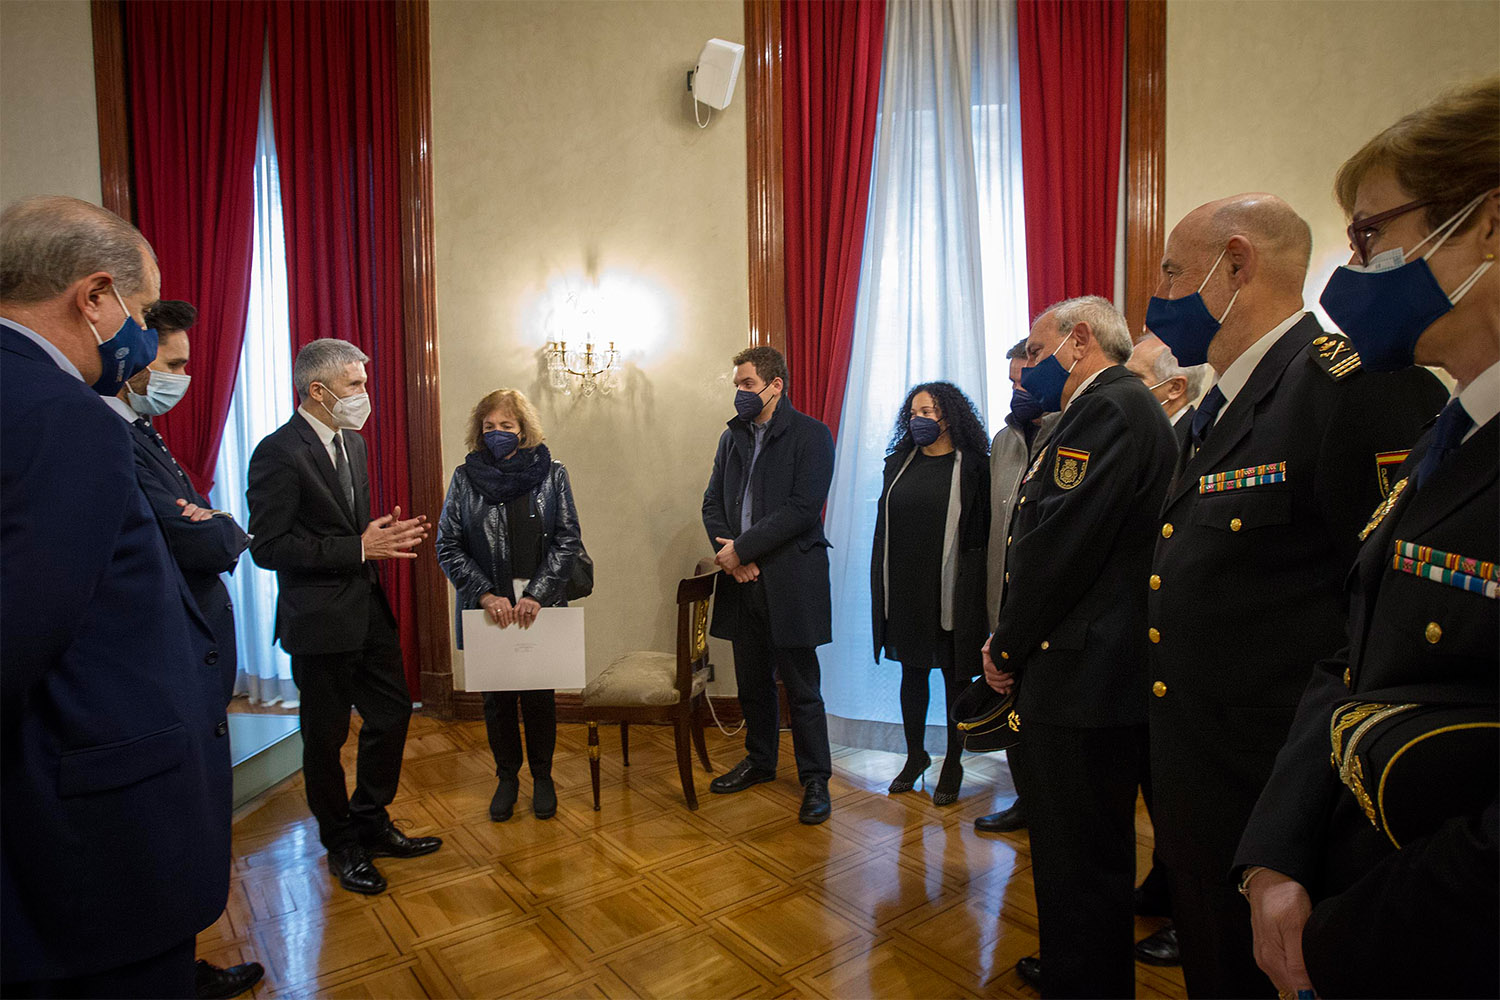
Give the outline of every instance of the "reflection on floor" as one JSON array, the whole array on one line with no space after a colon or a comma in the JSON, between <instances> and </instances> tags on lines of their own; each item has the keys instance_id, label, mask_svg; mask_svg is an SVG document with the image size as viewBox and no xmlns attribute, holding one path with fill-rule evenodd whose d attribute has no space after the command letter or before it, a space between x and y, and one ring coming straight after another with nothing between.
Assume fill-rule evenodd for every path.
<instances>
[{"instance_id":1,"label":"reflection on floor","mask_svg":"<svg viewBox=\"0 0 1500 1000\"><path fill-rule=\"evenodd\" d=\"M833 819L822 827L802 827L794 818L801 792L792 775L790 737L783 734L782 778L731 797L707 795L707 774L697 771L701 809L691 813L683 803L669 729L633 728L630 768L621 766L616 732L605 728L603 811L593 813L582 725L561 725L554 774L562 802L556 819L540 823L529 814L530 779L524 776L516 817L502 825L489 822L486 809L495 784L482 722L444 723L418 716L413 721L394 815L411 834L439 833L447 840L443 851L411 861L380 860L391 889L372 899L342 891L333 884L296 774L236 822L234 874L227 913L199 938L199 956L224 965L255 958L268 968L255 996L382 997L922 997L1033 996L1012 966L1038 948L1026 834L986 837L973 833L971 819L1009 803L1001 759L969 758L960 803L938 810L924 790L893 797L883 791L902 758L874 751L834 750ZM1138 996L1184 996L1180 971L1137 966ZM739 760L741 744L710 730L709 751L718 773ZM1151 829L1139 810L1138 860L1149 865ZM1140 919L1138 937L1158 928L1160 921ZM345 765L353 778L352 737Z\"/></svg>"}]
</instances>

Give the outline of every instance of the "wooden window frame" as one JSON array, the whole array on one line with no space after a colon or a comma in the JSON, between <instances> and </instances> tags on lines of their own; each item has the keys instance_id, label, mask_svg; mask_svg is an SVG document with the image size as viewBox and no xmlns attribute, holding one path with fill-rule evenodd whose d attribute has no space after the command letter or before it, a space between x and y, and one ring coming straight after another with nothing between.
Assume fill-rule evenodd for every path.
<instances>
[{"instance_id":1,"label":"wooden window frame","mask_svg":"<svg viewBox=\"0 0 1500 1000\"><path fill-rule=\"evenodd\" d=\"M413 506L435 520L444 500L434 259L429 18L428 0L396 0L397 74L401 256L406 347L410 474ZM124 218L134 220L128 96L125 59L123 0L91 0L103 205ZM427 713L450 719L458 708L467 716L478 712L478 698L454 693L449 623L448 584L430 552L415 562L415 584L420 674L420 698Z\"/></svg>"}]
</instances>

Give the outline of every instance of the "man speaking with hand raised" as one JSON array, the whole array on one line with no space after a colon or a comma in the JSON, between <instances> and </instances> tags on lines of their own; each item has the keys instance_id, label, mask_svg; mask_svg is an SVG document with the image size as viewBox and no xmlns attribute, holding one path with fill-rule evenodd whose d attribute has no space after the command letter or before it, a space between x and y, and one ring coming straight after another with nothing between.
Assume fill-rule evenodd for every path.
<instances>
[{"instance_id":1,"label":"man speaking with hand raised","mask_svg":"<svg viewBox=\"0 0 1500 1000\"><path fill-rule=\"evenodd\" d=\"M279 589L274 636L290 655L294 681L300 690L306 795L332 870L343 889L368 894L383 892L387 882L370 859L374 857L413 857L437 851L442 841L434 837L408 838L393 826L385 809L396 793L411 708L394 616L371 563L380 559L409 558L428 533L425 515L402 520L400 508L371 521L366 444L358 432L370 415L365 355L347 340L318 339L303 347L294 361L293 377L301 405L289 421L258 444L248 469L250 553L258 565L277 572ZM351 704L362 716L355 792L348 796L340 752L347 737Z\"/></svg>"}]
</instances>

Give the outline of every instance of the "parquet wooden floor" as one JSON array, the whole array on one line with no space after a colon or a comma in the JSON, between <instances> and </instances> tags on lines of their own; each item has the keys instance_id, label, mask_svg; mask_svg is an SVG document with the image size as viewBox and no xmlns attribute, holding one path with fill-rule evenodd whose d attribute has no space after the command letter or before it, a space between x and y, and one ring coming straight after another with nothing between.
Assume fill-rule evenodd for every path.
<instances>
[{"instance_id":1,"label":"parquet wooden floor","mask_svg":"<svg viewBox=\"0 0 1500 1000\"><path fill-rule=\"evenodd\" d=\"M972 831L972 818L1008 804L1011 794L1002 759L967 757L963 796L955 807L934 808L929 790L888 797L884 789L903 759L894 754L834 748L833 819L820 827L800 826L789 734L783 734L782 779L730 797L707 794L707 773L697 770L700 810L686 809L668 728L632 727L630 768L622 766L614 727L604 728L602 812L593 812L583 725L561 724L554 772L561 805L554 820L531 817L529 776L524 775L515 819L496 825L486 815L495 780L482 722L445 723L417 715L412 722L399 794L390 811L409 833L443 835L444 849L423 859L379 861L391 888L372 899L339 890L328 873L297 774L236 817L234 874L227 911L199 940L199 955L224 965L255 958L268 969L256 997L916 997L1033 996L1012 967L1038 948L1027 836L981 836ZM1136 966L1139 997L1184 996L1180 970ZM719 774L741 758L742 742L709 730L709 752ZM1149 863L1151 833L1143 810L1138 810L1140 871ZM352 781L354 739L350 736L345 764ZM1138 937L1161 923L1140 919Z\"/></svg>"}]
</instances>

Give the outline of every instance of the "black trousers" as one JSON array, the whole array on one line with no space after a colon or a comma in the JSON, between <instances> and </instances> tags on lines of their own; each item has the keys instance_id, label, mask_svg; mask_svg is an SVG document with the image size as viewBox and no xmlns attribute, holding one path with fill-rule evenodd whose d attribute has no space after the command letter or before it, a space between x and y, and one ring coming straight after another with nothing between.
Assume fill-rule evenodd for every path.
<instances>
[{"instance_id":1,"label":"black trousers","mask_svg":"<svg viewBox=\"0 0 1500 1000\"><path fill-rule=\"evenodd\" d=\"M831 757L824 704L820 690L820 668L814 647L785 648L771 645L770 624L763 582L757 580L740 586L741 612L733 644L738 695L745 721L747 755L755 767L775 772L778 762L779 740L779 705L775 681L778 675L787 691L798 780L803 783L815 777L826 781L831 775Z\"/></svg>"},{"instance_id":2,"label":"black trousers","mask_svg":"<svg viewBox=\"0 0 1500 1000\"><path fill-rule=\"evenodd\" d=\"M309 808L319 824L320 841L330 851L350 846L381 831L389 820L386 807L396 795L411 708L394 619L382 594L376 590L369 603L369 623L364 648L344 653L291 656L292 674L301 694L301 729L304 748L304 782ZM362 722L359 736L355 792L348 796L340 752L348 736L350 706L359 712Z\"/></svg>"},{"instance_id":3,"label":"black trousers","mask_svg":"<svg viewBox=\"0 0 1500 1000\"><path fill-rule=\"evenodd\" d=\"M1205 879L1192 872L1168 867L1167 874L1174 922L1178 932L1187 996L1195 998L1271 998L1277 995L1276 989L1254 961L1252 928L1248 902L1226 875L1218 879Z\"/></svg>"},{"instance_id":4,"label":"black trousers","mask_svg":"<svg viewBox=\"0 0 1500 1000\"><path fill-rule=\"evenodd\" d=\"M518 703L525 730L525 754L533 779L550 779L556 740L556 718L555 691L542 690L487 692L482 695L487 736L496 765L496 776L514 778L518 775L522 760L522 740L517 714Z\"/></svg>"},{"instance_id":5,"label":"black trousers","mask_svg":"<svg viewBox=\"0 0 1500 1000\"><path fill-rule=\"evenodd\" d=\"M158 955L98 973L68 978L3 983L0 994L8 998L118 998L122 1000L139 998L187 1000L196 996L195 939L191 937Z\"/></svg>"},{"instance_id":6,"label":"black trousers","mask_svg":"<svg viewBox=\"0 0 1500 1000\"><path fill-rule=\"evenodd\" d=\"M1029 721L1023 724L1023 744L1008 752L1028 821L1040 934L1045 997L1132 997L1135 991L1133 896L1135 872L1135 804L1146 746L1146 726L1091 728L1057 727Z\"/></svg>"}]
</instances>

